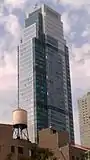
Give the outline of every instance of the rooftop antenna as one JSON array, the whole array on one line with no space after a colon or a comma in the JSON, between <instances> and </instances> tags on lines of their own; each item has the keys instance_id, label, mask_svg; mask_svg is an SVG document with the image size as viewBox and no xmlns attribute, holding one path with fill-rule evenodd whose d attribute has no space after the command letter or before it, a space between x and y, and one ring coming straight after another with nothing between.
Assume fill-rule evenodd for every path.
<instances>
[{"instance_id":1,"label":"rooftop antenna","mask_svg":"<svg viewBox=\"0 0 90 160\"><path fill-rule=\"evenodd\" d=\"M17 95L17 99L18 103L17 101L18 105L18 110L20 108L19 105L19 45L17 48L17 80L18 84L17 82L18 87L17 85L18 88L17 93L18 91Z\"/></svg>"},{"instance_id":2,"label":"rooftop antenna","mask_svg":"<svg viewBox=\"0 0 90 160\"><path fill-rule=\"evenodd\" d=\"M18 93L17 98L17 102L18 100L17 105L18 105L16 110L13 111L13 138L16 139L20 139L29 140L28 130L27 123L27 111L25 110L20 108L19 99L19 45L17 48L17 64L18 62L17 67L17 73L18 71L17 75L18 81L17 79L18 84L18 88L17 93L18 91L17 95ZM22 44L22 39L21 42Z\"/></svg>"}]
</instances>

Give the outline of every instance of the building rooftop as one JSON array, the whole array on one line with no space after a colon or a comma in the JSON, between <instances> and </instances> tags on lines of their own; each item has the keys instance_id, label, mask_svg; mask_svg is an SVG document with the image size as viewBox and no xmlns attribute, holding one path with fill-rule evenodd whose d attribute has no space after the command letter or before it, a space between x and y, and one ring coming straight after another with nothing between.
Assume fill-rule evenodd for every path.
<instances>
[{"instance_id":1,"label":"building rooftop","mask_svg":"<svg viewBox=\"0 0 90 160\"><path fill-rule=\"evenodd\" d=\"M44 3L38 4L37 2L36 4L30 7L29 6L26 12L25 11L26 19L30 13L31 15L31 13L36 11L40 9L41 8L47 8L47 10L49 10L58 15L59 14L61 14L57 12L53 7L48 5Z\"/></svg>"}]
</instances>

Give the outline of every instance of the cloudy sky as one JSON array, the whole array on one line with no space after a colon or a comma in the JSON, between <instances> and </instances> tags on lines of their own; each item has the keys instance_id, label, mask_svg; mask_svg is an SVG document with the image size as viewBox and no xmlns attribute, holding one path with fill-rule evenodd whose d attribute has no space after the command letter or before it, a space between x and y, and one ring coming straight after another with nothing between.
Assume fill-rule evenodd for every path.
<instances>
[{"instance_id":1,"label":"cloudy sky","mask_svg":"<svg viewBox=\"0 0 90 160\"><path fill-rule=\"evenodd\" d=\"M75 133L76 143L80 143L79 135L78 116L77 100L79 96L83 95L85 92L90 90L90 68L89 70L90 62L90 0L74 0L76 1L70 0L45 0L45 2L62 14L62 20L64 24L65 39L66 38L67 39L67 43L70 49L70 59L71 73L72 89L73 105L74 117ZM27 9L37 2L40 3L44 2L44 0L33 0L33 2L30 1L32 0L0 0L0 108L1 106L0 113L0 122L9 123L11 122L12 118L12 111L15 107L17 102L16 101L16 88L17 84L16 69L16 47L19 42L20 35L21 33L21 29L23 26L25 14L24 13Z\"/></svg>"}]
</instances>

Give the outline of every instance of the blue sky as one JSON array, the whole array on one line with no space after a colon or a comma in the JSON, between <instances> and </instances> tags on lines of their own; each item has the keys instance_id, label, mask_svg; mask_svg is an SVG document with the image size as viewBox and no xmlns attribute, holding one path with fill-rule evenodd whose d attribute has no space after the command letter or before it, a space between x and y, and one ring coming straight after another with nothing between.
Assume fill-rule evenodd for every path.
<instances>
[{"instance_id":1,"label":"blue sky","mask_svg":"<svg viewBox=\"0 0 90 160\"><path fill-rule=\"evenodd\" d=\"M82 95L88 91L90 90L90 68L89 70L90 62L90 0L74 0L76 1L70 0L45 0L45 2L62 14L62 19L64 26L64 31L66 40L69 47L70 55L71 80L72 84L72 90L73 104L75 133L76 143L80 143L79 132L78 120L78 116L77 99ZM1 106L0 115L0 122L6 123L10 123L12 120L12 111L15 107L17 102L16 99L16 88L17 84L16 69L16 46L18 45L21 33L21 30L23 26L25 14L24 13L27 9L37 2L39 4L40 2L44 2L44 0L33 0L33 3L29 0L0 0L0 108Z\"/></svg>"}]
</instances>

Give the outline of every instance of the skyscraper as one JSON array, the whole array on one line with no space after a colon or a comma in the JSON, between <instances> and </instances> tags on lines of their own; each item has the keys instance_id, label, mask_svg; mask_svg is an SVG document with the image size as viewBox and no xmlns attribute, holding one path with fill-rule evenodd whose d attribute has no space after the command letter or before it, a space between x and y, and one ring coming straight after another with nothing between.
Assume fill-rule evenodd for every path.
<instances>
[{"instance_id":1,"label":"skyscraper","mask_svg":"<svg viewBox=\"0 0 90 160\"><path fill-rule=\"evenodd\" d=\"M19 56L20 54L19 69L20 73L19 77L20 93L19 92L20 100L20 105L28 111L28 122L30 139L34 142L37 140L37 131L43 128L51 127L58 131L62 131L66 130L69 132L70 140L74 140L73 121L72 105L71 92L70 74L69 65L69 57L68 48L64 39L63 32L63 25L61 21L61 15L57 12L44 4L40 6L35 6L32 11L28 13L26 18L21 41L19 49L20 51Z\"/></svg>"},{"instance_id":2,"label":"skyscraper","mask_svg":"<svg viewBox=\"0 0 90 160\"><path fill-rule=\"evenodd\" d=\"M87 94L82 97L78 100L79 115L80 129L80 135L81 143L83 146L90 147L90 92L87 93Z\"/></svg>"}]
</instances>

